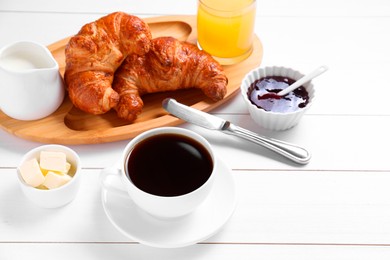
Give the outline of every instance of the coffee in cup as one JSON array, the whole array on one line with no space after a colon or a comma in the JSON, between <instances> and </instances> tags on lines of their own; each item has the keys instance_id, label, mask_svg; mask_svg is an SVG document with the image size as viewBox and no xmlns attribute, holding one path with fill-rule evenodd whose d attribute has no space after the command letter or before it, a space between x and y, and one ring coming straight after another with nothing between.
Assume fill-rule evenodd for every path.
<instances>
[{"instance_id":1,"label":"coffee in cup","mask_svg":"<svg viewBox=\"0 0 390 260\"><path fill-rule=\"evenodd\" d=\"M138 188L148 193L159 196L180 196L191 192L202 186L210 177L213 170L213 161L211 155L203 145L197 141L182 134L167 133L149 137L139 142L128 155L126 173L131 182Z\"/></svg>"},{"instance_id":2,"label":"coffee in cup","mask_svg":"<svg viewBox=\"0 0 390 260\"><path fill-rule=\"evenodd\" d=\"M113 171L119 175L124 188L137 206L151 215L162 218L166 218L179 217L188 214L193 211L205 200L212 189L217 161L214 153L208 141L198 134L192 131L186 129L175 127L160 127L145 132L139 135L130 141L124 150L121 158L120 169Z\"/></svg>"}]
</instances>

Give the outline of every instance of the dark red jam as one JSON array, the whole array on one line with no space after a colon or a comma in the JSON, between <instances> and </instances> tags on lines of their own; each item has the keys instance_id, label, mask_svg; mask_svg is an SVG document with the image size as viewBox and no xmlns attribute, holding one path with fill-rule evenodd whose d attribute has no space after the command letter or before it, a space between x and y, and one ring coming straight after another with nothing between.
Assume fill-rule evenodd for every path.
<instances>
[{"instance_id":1,"label":"dark red jam","mask_svg":"<svg viewBox=\"0 0 390 260\"><path fill-rule=\"evenodd\" d=\"M255 81L256 82L252 83L248 90L248 96L251 102L258 107L267 111L277 112L284 113L293 112L303 108L308 104L309 100L309 96L307 90L302 86L289 93L284 96L278 96L275 94L286 88L296 81L288 77L278 76L268 76Z\"/></svg>"}]
</instances>

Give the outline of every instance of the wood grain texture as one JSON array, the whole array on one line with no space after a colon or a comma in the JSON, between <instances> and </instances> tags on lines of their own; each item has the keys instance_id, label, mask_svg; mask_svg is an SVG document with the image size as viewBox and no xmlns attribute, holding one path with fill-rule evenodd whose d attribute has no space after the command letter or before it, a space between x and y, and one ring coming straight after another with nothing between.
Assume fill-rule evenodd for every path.
<instances>
[{"instance_id":1,"label":"wood grain texture","mask_svg":"<svg viewBox=\"0 0 390 260\"><path fill-rule=\"evenodd\" d=\"M182 121L170 115L161 107L161 101L167 97L172 97L185 104L203 111L209 111L228 101L238 92L242 78L252 69L260 65L263 53L262 45L259 39L255 37L253 53L247 60L237 64L223 67L229 79L226 98L218 102L213 102L200 91L196 89L184 90L146 95L143 98L145 106L141 115L131 124L118 118L113 111L98 116L87 114L73 107L70 101L67 97L58 110L48 117L34 121L19 121L11 118L0 112L0 126L8 132L25 139L46 143L75 144L87 144L111 142L131 138L149 129L164 126L173 126L182 123ZM153 37L170 36L196 44L196 16L163 16L143 19L150 25ZM69 37L47 46L59 64L61 74L63 75L65 67L65 57L64 50Z\"/></svg>"}]
</instances>

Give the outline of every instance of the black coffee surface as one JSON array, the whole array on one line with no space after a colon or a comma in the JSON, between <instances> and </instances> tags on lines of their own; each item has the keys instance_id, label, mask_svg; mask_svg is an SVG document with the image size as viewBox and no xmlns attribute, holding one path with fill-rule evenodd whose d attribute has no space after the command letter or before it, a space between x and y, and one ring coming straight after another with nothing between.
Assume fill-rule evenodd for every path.
<instances>
[{"instance_id":1,"label":"black coffee surface","mask_svg":"<svg viewBox=\"0 0 390 260\"><path fill-rule=\"evenodd\" d=\"M212 159L209 153L200 143L182 135L174 134L164 134L148 138L137 144L131 153L127 163L128 176L133 183L140 189L151 194L162 196L179 196L194 191L205 183L210 176L213 169L213 164Z\"/></svg>"}]
</instances>

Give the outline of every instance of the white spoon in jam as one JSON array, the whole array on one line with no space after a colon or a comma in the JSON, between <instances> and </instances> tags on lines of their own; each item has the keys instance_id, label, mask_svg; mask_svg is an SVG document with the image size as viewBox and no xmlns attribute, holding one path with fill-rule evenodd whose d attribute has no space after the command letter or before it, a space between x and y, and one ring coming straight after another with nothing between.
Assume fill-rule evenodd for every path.
<instances>
[{"instance_id":1,"label":"white spoon in jam","mask_svg":"<svg viewBox=\"0 0 390 260\"><path fill-rule=\"evenodd\" d=\"M321 66L316 69L308 74L307 74L286 88L281 90L277 92L270 92L265 94L259 97L261 98L258 99L268 99L270 98L279 99L284 96L293 91L304 84L328 70L328 66Z\"/></svg>"}]
</instances>

